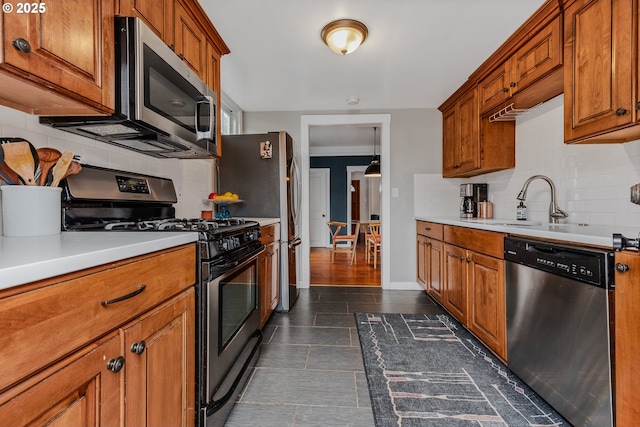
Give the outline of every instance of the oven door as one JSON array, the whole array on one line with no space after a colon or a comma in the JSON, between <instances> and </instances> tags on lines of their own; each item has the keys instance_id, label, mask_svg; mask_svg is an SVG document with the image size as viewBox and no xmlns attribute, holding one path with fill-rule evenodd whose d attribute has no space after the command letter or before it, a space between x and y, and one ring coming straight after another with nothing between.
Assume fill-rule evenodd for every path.
<instances>
[{"instance_id":1,"label":"oven door","mask_svg":"<svg viewBox=\"0 0 640 427\"><path fill-rule=\"evenodd\" d=\"M204 357L206 378L206 426L223 425L245 383L252 368L257 360L262 335L259 329L258 289L258 258L256 254L233 269L204 284L208 306L206 310L206 352Z\"/></svg>"}]
</instances>

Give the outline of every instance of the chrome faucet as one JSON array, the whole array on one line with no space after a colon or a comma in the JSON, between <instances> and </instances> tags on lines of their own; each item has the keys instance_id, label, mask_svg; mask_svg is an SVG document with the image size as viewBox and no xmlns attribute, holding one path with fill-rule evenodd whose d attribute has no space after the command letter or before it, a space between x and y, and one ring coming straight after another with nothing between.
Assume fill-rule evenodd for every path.
<instances>
[{"instance_id":1,"label":"chrome faucet","mask_svg":"<svg viewBox=\"0 0 640 427\"><path fill-rule=\"evenodd\" d=\"M551 192L551 200L549 208L549 218L551 223L558 223L558 219L563 219L568 217L568 213L560 209L556 201L556 193L555 186L552 180L546 176L542 175L534 175L526 180L520 193L518 194L517 199L521 201L525 201L528 187L531 182L536 179L541 179L545 181L549 184Z\"/></svg>"}]
</instances>

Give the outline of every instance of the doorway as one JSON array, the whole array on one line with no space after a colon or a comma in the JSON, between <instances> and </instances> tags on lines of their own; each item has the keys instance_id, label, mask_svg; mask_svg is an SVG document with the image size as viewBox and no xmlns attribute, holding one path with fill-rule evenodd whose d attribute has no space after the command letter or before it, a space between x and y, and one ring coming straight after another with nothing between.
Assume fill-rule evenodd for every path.
<instances>
[{"instance_id":1,"label":"doorway","mask_svg":"<svg viewBox=\"0 0 640 427\"><path fill-rule=\"evenodd\" d=\"M299 288L308 288L310 284L310 211L309 197L310 191L309 181L310 161L309 132L310 127L318 126L359 125L377 126L380 130L380 148L381 158L380 162L382 174L380 182L381 194L381 229L389 229L390 209L389 175L390 171L389 161L390 155L390 122L391 116L387 114L366 114L360 115L352 114L350 115L306 115L301 117L301 136L300 155L302 175L302 205L300 221L302 242L300 250L299 265L300 276L298 284ZM382 239L382 258L380 270L382 288L388 288L390 284L390 274L389 257L384 255L389 251L390 245L388 239Z\"/></svg>"}]
</instances>

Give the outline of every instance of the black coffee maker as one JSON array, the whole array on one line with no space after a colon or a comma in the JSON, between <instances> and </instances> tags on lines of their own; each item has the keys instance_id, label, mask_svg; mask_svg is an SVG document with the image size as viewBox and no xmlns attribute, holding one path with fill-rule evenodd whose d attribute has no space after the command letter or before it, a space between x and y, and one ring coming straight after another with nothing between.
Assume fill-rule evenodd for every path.
<instances>
[{"instance_id":1,"label":"black coffee maker","mask_svg":"<svg viewBox=\"0 0 640 427\"><path fill-rule=\"evenodd\" d=\"M488 184L480 184L469 183L460 185L460 195L461 199L460 212L460 218L477 218L478 216L477 203L487 201L488 188Z\"/></svg>"}]
</instances>

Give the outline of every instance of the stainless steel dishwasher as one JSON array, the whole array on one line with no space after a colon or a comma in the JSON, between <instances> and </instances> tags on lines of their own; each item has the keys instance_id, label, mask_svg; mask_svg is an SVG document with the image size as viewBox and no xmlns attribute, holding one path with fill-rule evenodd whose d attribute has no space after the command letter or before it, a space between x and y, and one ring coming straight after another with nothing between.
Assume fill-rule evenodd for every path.
<instances>
[{"instance_id":1,"label":"stainless steel dishwasher","mask_svg":"<svg viewBox=\"0 0 640 427\"><path fill-rule=\"evenodd\" d=\"M609 310L613 295L613 251L603 250L508 237L505 241L508 367L574 426L612 426L614 422Z\"/></svg>"}]
</instances>

